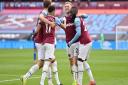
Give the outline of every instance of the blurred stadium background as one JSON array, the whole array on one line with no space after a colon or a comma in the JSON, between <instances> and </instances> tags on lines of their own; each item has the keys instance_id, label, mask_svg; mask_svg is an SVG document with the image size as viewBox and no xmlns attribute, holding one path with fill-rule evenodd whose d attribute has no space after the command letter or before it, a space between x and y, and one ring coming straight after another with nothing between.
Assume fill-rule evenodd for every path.
<instances>
[{"instance_id":1,"label":"blurred stadium background","mask_svg":"<svg viewBox=\"0 0 128 85\"><path fill-rule=\"evenodd\" d=\"M74 0L73 3L75 6L79 7L79 14L87 14L88 18L85 19L86 22L88 27L89 32L91 35L93 39L93 49L99 49L118 50L128 50L128 1L124 0ZM33 48L33 44L30 38L30 34L32 33L32 29L34 29L36 24L37 19L39 12L43 9L43 5L42 0L7 0L9 1L4 0L3 2L0 2L0 48L17 48L21 49L28 48ZM56 34L57 43L56 46L59 50L60 49L66 48L65 38L64 31L61 29L57 29ZM64 0L53 0L55 5L57 9L56 12L56 16L61 16L63 3L64 3Z\"/></svg>"},{"instance_id":2,"label":"blurred stadium background","mask_svg":"<svg viewBox=\"0 0 128 85\"><path fill-rule=\"evenodd\" d=\"M90 55L91 56L88 62L91 66L93 73L97 83L97 85L128 85L128 51L127 53L128 47L128 1L126 0L74 0L73 3L75 6L79 7L79 15L82 14L87 14L88 18L85 19L90 34L93 39L93 49ZM37 18L39 13L43 8L43 4L42 0L0 0L0 85L21 85L21 82L19 81L19 77L25 73L32 65L33 59L33 42L30 37L31 37L32 29L34 29L36 24ZM71 76L69 63L67 55L65 51L66 46L65 39L65 35L63 30L58 28L56 32L56 37L57 45L56 43L57 50L55 53L58 63L58 69L60 74L60 78L63 84L66 85L71 85L72 81L72 77ZM62 7L64 3L65 0L54 0L53 4L54 3L57 9L56 12L56 16L61 16L62 11ZM41 73L41 70L35 74L32 78L37 78L29 80L27 85L39 85ZM85 72L83 81L84 85L88 85L89 79L87 76L86 72Z\"/></svg>"}]
</instances>

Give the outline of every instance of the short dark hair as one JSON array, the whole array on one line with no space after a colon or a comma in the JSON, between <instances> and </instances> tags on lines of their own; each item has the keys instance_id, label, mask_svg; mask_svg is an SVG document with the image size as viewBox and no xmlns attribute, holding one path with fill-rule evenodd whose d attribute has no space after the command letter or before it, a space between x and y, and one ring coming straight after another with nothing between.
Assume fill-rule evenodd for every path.
<instances>
[{"instance_id":1,"label":"short dark hair","mask_svg":"<svg viewBox=\"0 0 128 85\"><path fill-rule=\"evenodd\" d=\"M50 13L54 11L55 11L55 6L49 6L48 9L49 14Z\"/></svg>"},{"instance_id":2,"label":"short dark hair","mask_svg":"<svg viewBox=\"0 0 128 85\"><path fill-rule=\"evenodd\" d=\"M48 8L51 4L52 3L48 0L47 0L43 2L44 8Z\"/></svg>"},{"instance_id":3,"label":"short dark hair","mask_svg":"<svg viewBox=\"0 0 128 85\"><path fill-rule=\"evenodd\" d=\"M73 23L76 17L78 12L78 8L76 7L72 7L70 11L70 13L73 19Z\"/></svg>"}]
</instances>

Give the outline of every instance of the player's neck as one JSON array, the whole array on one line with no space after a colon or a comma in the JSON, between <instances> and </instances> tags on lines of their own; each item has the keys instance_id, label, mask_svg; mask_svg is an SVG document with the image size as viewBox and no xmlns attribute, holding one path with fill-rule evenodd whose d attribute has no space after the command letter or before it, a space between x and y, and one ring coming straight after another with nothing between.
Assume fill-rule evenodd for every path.
<instances>
[{"instance_id":1,"label":"player's neck","mask_svg":"<svg viewBox=\"0 0 128 85\"><path fill-rule=\"evenodd\" d=\"M48 12L49 16L54 16L54 14L53 13L49 13Z\"/></svg>"},{"instance_id":2,"label":"player's neck","mask_svg":"<svg viewBox=\"0 0 128 85\"><path fill-rule=\"evenodd\" d=\"M66 13L66 16L70 16L70 13Z\"/></svg>"},{"instance_id":3,"label":"player's neck","mask_svg":"<svg viewBox=\"0 0 128 85\"><path fill-rule=\"evenodd\" d=\"M49 16L55 16L53 14L49 14Z\"/></svg>"}]
</instances>

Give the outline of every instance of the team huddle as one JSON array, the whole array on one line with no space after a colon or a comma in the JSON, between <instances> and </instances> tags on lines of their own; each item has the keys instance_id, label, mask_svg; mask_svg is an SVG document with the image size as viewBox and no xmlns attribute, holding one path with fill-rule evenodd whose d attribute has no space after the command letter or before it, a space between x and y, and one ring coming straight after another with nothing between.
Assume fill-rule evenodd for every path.
<instances>
[{"instance_id":1,"label":"team huddle","mask_svg":"<svg viewBox=\"0 0 128 85\"><path fill-rule=\"evenodd\" d=\"M48 79L48 85L53 85L52 78L52 71L54 75L57 85L63 85L60 80L59 77L56 58L54 54L55 48L55 34L56 26L58 26L64 30L65 32L66 37L66 41L68 48L68 55L70 63L71 70L73 78L73 82L72 85L83 85L82 83L83 77L83 73L84 69L86 70L88 75L90 79L89 85L96 85L96 83L93 77L93 75L89 65L87 62L92 44L90 36L88 33L85 22L83 18L85 18L83 15L77 16L78 12L78 8L73 6L71 2L65 2L63 9L65 15L62 17L61 18L55 17L55 8L52 4L51 6L52 1L50 0L44 0L44 8L41 12L38 18L37 25L37 26L34 33L33 38L34 39L38 55L38 60L36 64L32 66L26 74L21 77L22 83L22 85L26 85L26 81L37 71L41 68L42 68L42 74L40 82L40 85L44 85L44 82L47 77Z\"/></svg>"}]
</instances>

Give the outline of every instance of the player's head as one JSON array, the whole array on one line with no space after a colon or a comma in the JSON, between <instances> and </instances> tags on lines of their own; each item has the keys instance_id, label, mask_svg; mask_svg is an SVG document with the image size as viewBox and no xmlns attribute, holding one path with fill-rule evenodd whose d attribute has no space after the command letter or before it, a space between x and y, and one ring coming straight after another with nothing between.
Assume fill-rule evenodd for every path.
<instances>
[{"instance_id":1,"label":"player's head","mask_svg":"<svg viewBox=\"0 0 128 85\"><path fill-rule=\"evenodd\" d=\"M44 3L44 8L48 8L51 4L51 0L44 0L43 5Z\"/></svg>"},{"instance_id":2,"label":"player's head","mask_svg":"<svg viewBox=\"0 0 128 85\"><path fill-rule=\"evenodd\" d=\"M42 0L45 1L50 1L52 4L52 0Z\"/></svg>"},{"instance_id":3,"label":"player's head","mask_svg":"<svg viewBox=\"0 0 128 85\"><path fill-rule=\"evenodd\" d=\"M52 5L48 7L48 13L51 15L55 15L55 6Z\"/></svg>"},{"instance_id":4,"label":"player's head","mask_svg":"<svg viewBox=\"0 0 128 85\"><path fill-rule=\"evenodd\" d=\"M72 7L69 13L72 17L73 18L73 22L74 21L78 13L78 8L76 7Z\"/></svg>"},{"instance_id":5,"label":"player's head","mask_svg":"<svg viewBox=\"0 0 128 85\"><path fill-rule=\"evenodd\" d=\"M68 14L72 7L72 3L68 1L69 2L65 2L64 7L63 9L66 14Z\"/></svg>"}]
</instances>

